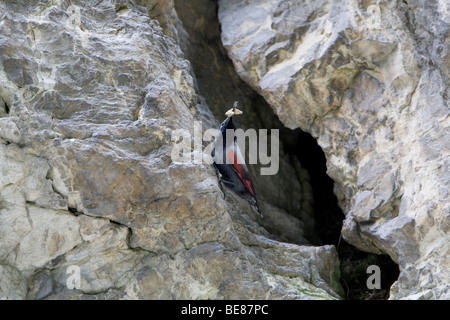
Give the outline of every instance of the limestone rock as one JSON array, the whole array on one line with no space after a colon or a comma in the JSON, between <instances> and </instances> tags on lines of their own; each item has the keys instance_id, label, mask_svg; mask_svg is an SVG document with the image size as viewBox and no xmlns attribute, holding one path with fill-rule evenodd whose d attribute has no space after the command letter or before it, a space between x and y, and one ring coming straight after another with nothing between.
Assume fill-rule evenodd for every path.
<instances>
[{"instance_id":1,"label":"limestone rock","mask_svg":"<svg viewBox=\"0 0 450 320\"><path fill-rule=\"evenodd\" d=\"M14 267L9 265L1 264L0 267L0 299L13 299L17 300L26 298L27 290L27 279Z\"/></svg>"},{"instance_id":2,"label":"limestone rock","mask_svg":"<svg viewBox=\"0 0 450 320\"><path fill-rule=\"evenodd\" d=\"M105 299L288 298L337 299L340 293L338 260L334 246L314 247L276 241L257 221L254 213L244 200L232 196L224 197L213 168L206 164L179 164L170 159L173 146L172 133L179 128L193 133L194 121L209 119L209 124L217 123L203 98L198 96L195 77L181 47L185 39L171 1L149 1L142 7L131 1L101 1L94 5L85 1L57 2L42 1L20 5L4 1L0 2L0 206L0 299Z\"/></svg>"},{"instance_id":3,"label":"limestone rock","mask_svg":"<svg viewBox=\"0 0 450 320\"><path fill-rule=\"evenodd\" d=\"M448 107L449 67L448 39L449 29L449 17L447 5L442 1L373 2L355 1L272 1L268 0L248 1L219 1L219 16L222 28L222 41L240 76L266 99L284 124L291 128L299 127L315 136L327 157L328 174L335 182L335 192L346 215L342 232L345 239L356 247L369 252L389 254L399 265L401 273L392 290L391 299L449 299L449 196L449 111Z\"/></svg>"}]
</instances>

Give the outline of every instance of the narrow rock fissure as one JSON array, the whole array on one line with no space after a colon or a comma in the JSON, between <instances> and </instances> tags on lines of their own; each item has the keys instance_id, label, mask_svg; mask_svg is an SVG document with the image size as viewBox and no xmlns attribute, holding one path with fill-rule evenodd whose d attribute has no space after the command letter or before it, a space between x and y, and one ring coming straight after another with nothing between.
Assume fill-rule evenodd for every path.
<instances>
[{"instance_id":1,"label":"narrow rock fissure","mask_svg":"<svg viewBox=\"0 0 450 320\"><path fill-rule=\"evenodd\" d=\"M10 109L8 105L7 105L5 101L4 105L4 109L6 114L9 114L10 113Z\"/></svg>"}]
</instances>

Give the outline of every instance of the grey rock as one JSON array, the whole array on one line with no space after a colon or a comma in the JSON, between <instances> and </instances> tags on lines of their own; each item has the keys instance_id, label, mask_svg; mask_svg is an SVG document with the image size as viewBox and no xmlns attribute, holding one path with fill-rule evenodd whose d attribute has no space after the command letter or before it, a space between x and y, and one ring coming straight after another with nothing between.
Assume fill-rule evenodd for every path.
<instances>
[{"instance_id":1,"label":"grey rock","mask_svg":"<svg viewBox=\"0 0 450 320\"><path fill-rule=\"evenodd\" d=\"M1 263L0 268L0 300L12 300L25 299L27 292L27 281L25 277L15 267Z\"/></svg>"},{"instance_id":2,"label":"grey rock","mask_svg":"<svg viewBox=\"0 0 450 320\"><path fill-rule=\"evenodd\" d=\"M55 284L53 278L48 270L44 270L33 275L30 280L31 284L30 288L28 290L28 294L27 299L34 300L38 300L43 299L50 295L54 292L55 288Z\"/></svg>"}]
</instances>

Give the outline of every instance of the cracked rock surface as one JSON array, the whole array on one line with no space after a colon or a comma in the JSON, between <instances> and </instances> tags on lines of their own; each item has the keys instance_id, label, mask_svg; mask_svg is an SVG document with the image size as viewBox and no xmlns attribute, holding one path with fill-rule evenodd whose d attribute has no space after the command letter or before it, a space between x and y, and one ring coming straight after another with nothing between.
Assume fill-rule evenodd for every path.
<instances>
[{"instance_id":1,"label":"cracked rock surface","mask_svg":"<svg viewBox=\"0 0 450 320\"><path fill-rule=\"evenodd\" d=\"M179 164L172 161L172 131L183 128L192 133L195 120L202 120L205 127L216 127L219 123L197 91L195 75L183 51L188 40L172 1L118 1L101 1L94 5L87 1L40 1L0 1L0 299L337 299L341 293L339 282L339 264L334 246L311 246L280 242L256 222L255 214L244 200L222 193L213 168L205 164ZM70 282L77 269L80 278L77 283Z\"/></svg>"},{"instance_id":2,"label":"cracked rock surface","mask_svg":"<svg viewBox=\"0 0 450 320\"><path fill-rule=\"evenodd\" d=\"M399 264L400 277L391 290L391 299L449 299L450 267L449 242L450 211L449 200L450 180L449 165L450 153L448 96L450 79L449 30L450 17L446 1L315 1L257 0L253 1L221 0L219 4L219 17L222 29L222 41L240 76L268 101L274 111L287 127L299 128L312 134L324 151L327 159L328 174L335 182L335 192L346 216L342 232L344 239L358 248L368 252L389 254L392 259Z\"/></svg>"}]
</instances>

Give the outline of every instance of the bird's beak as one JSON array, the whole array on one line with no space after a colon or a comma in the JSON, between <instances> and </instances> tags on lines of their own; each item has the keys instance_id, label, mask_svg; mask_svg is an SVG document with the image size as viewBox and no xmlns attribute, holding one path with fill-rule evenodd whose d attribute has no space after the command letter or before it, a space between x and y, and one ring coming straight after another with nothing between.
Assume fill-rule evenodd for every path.
<instances>
[{"instance_id":1,"label":"bird's beak","mask_svg":"<svg viewBox=\"0 0 450 320\"><path fill-rule=\"evenodd\" d=\"M240 110L236 108L238 103L239 102L235 101L233 107L224 114L228 117L232 117L230 116L242 114L244 113Z\"/></svg>"},{"instance_id":2,"label":"bird's beak","mask_svg":"<svg viewBox=\"0 0 450 320\"><path fill-rule=\"evenodd\" d=\"M232 117L230 116L242 114L244 113L240 110L235 108L233 108L229 110L224 114L228 117Z\"/></svg>"}]
</instances>

